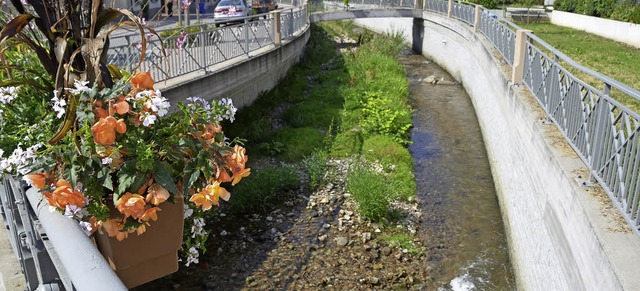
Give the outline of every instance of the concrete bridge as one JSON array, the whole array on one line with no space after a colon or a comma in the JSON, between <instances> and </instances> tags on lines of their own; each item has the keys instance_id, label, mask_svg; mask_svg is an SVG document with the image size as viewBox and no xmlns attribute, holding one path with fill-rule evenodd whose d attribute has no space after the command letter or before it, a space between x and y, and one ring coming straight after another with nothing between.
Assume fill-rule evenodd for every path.
<instances>
[{"instance_id":1,"label":"concrete bridge","mask_svg":"<svg viewBox=\"0 0 640 291\"><path fill-rule=\"evenodd\" d=\"M323 12L315 12L310 15L310 19L311 23L326 21L331 21L351 19L370 18L404 18L408 17L413 18L422 18L423 12L421 9L402 8L394 8L384 9L374 8L368 9L334 10Z\"/></svg>"},{"instance_id":2,"label":"concrete bridge","mask_svg":"<svg viewBox=\"0 0 640 291\"><path fill-rule=\"evenodd\" d=\"M265 19L232 27L211 29L204 26L186 40L184 47L171 46L178 38L171 36L162 41L172 49L166 59L159 54L160 40L152 40L147 53L152 57L142 65L142 70L152 70L163 94L175 102L190 96L211 98L230 97L240 106L252 103L261 93L274 87L277 82L302 55L309 36L309 23L356 18L359 24L382 32L390 27L401 28L414 50L430 58L446 69L463 84L473 101L485 141L509 242L510 253L519 290L640 290L640 265L639 206L640 188L634 185L640 178L637 168L640 162L640 116L608 95L613 88L638 100L640 92L581 66L535 36L511 23L498 21L482 7L449 1L435 0L413 3L400 0L356 0L348 10L342 9L310 14L306 6L275 12ZM105 275L102 267L106 262L78 263L75 257L63 266L70 273L82 274L88 287L106 276L106 283L113 279L112 275ZM136 52L130 48L139 40L132 36L120 36L122 45L114 47L113 58L125 66L135 59ZM70 227L62 241L49 238L57 248L75 249L73 237L86 237L79 229L77 234ZM559 61L596 78L603 87L597 88L573 76ZM72 282L81 291L82 277Z\"/></svg>"}]
</instances>

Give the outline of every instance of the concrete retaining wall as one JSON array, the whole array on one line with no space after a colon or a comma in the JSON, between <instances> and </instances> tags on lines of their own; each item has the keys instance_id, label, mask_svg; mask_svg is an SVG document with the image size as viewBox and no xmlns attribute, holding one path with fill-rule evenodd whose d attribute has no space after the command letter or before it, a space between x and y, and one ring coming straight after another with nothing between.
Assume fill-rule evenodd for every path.
<instances>
[{"instance_id":1,"label":"concrete retaining wall","mask_svg":"<svg viewBox=\"0 0 640 291\"><path fill-rule=\"evenodd\" d=\"M424 17L428 21L416 21L416 26L411 19L391 19L357 20L358 24L380 31L402 29L409 43L413 39L414 47L422 47L422 53L444 68L464 85L472 100L479 120L490 162L507 234L512 264L515 272L518 290L640 290L640 281L636 271L640 269L640 238L632 232L601 188L581 188L575 180L578 176L588 177L588 171L554 125L544 124L544 113L533 96L522 86L509 84L510 68L482 35L474 33L471 27L439 15L425 12Z\"/></svg>"},{"instance_id":2,"label":"concrete retaining wall","mask_svg":"<svg viewBox=\"0 0 640 291\"><path fill-rule=\"evenodd\" d=\"M289 68L301 58L304 52L304 48L310 35L310 31L306 29L301 36L289 42L285 42L278 48L269 47L252 54L250 58L246 57L240 61L234 59L207 69L214 74L205 74L201 71L186 74L174 80L159 83L156 87L162 91L163 96L167 97L173 105L189 97L196 96L210 100L224 98L231 98L235 106L239 108L253 103L262 93L271 89L276 86L279 80L285 76Z\"/></svg>"},{"instance_id":3,"label":"concrete retaining wall","mask_svg":"<svg viewBox=\"0 0 640 291\"><path fill-rule=\"evenodd\" d=\"M640 48L640 24L635 24L626 22L622 22L608 19L578 14L560 11L553 11L550 15L550 19L553 24L572 28L585 31L594 34L633 46L639 48Z\"/></svg>"}]
</instances>

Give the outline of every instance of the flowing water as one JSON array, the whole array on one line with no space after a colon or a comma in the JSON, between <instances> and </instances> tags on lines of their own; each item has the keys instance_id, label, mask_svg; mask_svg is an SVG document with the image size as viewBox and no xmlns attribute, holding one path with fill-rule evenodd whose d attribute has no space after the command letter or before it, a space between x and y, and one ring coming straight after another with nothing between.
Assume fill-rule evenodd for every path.
<instances>
[{"instance_id":1,"label":"flowing water","mask_svg":"<svg viewBox=\"0 0 640 291\"><path fill-rule=\"evenodd\" d=\"M471 100L461 85L456 84L454 79L444 70L422 56L406 51L401 59L406 68L414 107L412 138L413 143L409 148L413 157L418 191L417 195L423 214L423 239L428 249L429 262L436 290L510 290L515 289L503 224L488 160L477 118ZM428 76L435 76L440 82L432 85Z\"/></svg>"}]
</instances>

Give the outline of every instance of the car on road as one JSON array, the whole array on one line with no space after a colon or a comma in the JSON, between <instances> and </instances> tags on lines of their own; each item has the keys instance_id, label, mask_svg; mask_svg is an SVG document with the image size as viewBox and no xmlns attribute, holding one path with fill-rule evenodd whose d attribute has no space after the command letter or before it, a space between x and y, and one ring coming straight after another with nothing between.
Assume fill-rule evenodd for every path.
<instances>
[{"instance_id":1,"label":"car on road","mask_svg":"<svg viewBox=\"0 0 640 291\"><path fill-rule=\"evenodd\" d=\"M214 11L214 20L218 23L234 22L238 21L242 21L241 17L246 17L252 15L252 10L250 6L243 0L221 0L217 5Z\"/></svg>"},{"instance_id":2,"label":"car on road","mask_svg":"<svg viewBox=\"0 0 640 291\"><path fill-rule=\"evenodd\" d=\"M266 13L270 12L278 8L278 4L273 1L275 0L253 0L252 7L252 8L255 12L259 14Z\"/></svg>"}]
</instances>

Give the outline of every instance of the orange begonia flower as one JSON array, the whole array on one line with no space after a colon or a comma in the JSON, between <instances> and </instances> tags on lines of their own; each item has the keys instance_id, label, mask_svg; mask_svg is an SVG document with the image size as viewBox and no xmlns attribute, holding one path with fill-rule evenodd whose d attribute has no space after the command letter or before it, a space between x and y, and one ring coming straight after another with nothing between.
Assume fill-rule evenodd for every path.
<instances>
[{"instance_id":1,"label":"orange begonia flower","mask_svg":"<svg viewBox=\"0 0 640 291\"><path fill-rule=\"evenodd\" d=\"M136 228L135 232L139 235L143 234L146 230L146 226L145 224L141 224L138 228Z\"/></svg>"},{"instance_id":2,"label":"orange begonia flower","mask_svg":"<svg viewBox=\"0 0 640 291\"><path fill-rule=\"evenodd\" d=\"M244 169L245 165L245 164L248 160L248 155L245 155L245 148L236 144L234 148L234 151L231 156L231 159L234 163Z\"/></svg>"},{"instance_id":3,"label":"orange begonia flower","mask_svg":"<svg viewBox=\"0 0 640 291\"><path fill-rule=\"evenodd\" d=\"M235 185L240 182L243 177L248 177L250 174L250 168L246 168L239 171L235 172L231 178L233 179L232 184L233 185Z\"/></svg>"},{"instance_id":4,"label":"orange begonia flower","mask_svg":"<svg viewBox=\"0 0 640 291\"><path fill-rule=\"evenodd\" d=\"M209 185L196 194L195 194L188 200L196 204L197 207L202 207L203 210L208 210L214 205L219 205L219 197L226 201L230 198L230 193L224 188L220 186L220 182L215 182Z\"/></svg>"},{"instance_id":5,"label":"orange begonia flower","mask_svg":"<svg viewBox=\"0 0 640 291\"><path fill-rule=\"evenodd\" d=\"M44 174L43 173L40 173L36 174L32 174L26 175L26 178L28 178L33 186L38 189L43 189L46 184L46 178Z\"/></svg>"},{"instance_id":6,"label":"orange begonia flower","mask_svg":"<svg viewBox=\"0 0 640 291\"><path fill-rule=\"evenodd\" d=\"M93 111L95 117L99 119L104 118L108 116L108 112L104 109L102 108L95 108Z\"/></svg>"},{"instance_id":7,"label":"orange begonia flower","mask_svg":"<svg viewBox=\"0 0 640 291\"><path fill-rule=\"evenodd\" d=\"M135 89L152 90L154 85L154 81L149 72L139 72L132 76L131 81L130 81L133 88Z\"/></svg>"},{"instance_id":8,"label":"orange begonia flower","mask_svg":"<svg viewBox=\"0 0 640 291\"><path fill-rule=\"evenodd\" d=\"M217 176L216 179L222 183L231 181L232 180L231 177L226 169L222 168L218 168L219 171Z\"/></svg>"},{"instance_id":9,"label":"orange begonia flower","mask_svg":"<svg viewBox=\"0 0 640 291\"><path fill-rule=\"evenodd\" d=\"M158 207L151 207L147 209L146 209L144 213L140 218L141 221L145 221L145 222L150 220L155 221L157 221L158 218L157 213L158 212L162 210Z\"/></svg>"},{"instance_id":10,"label":"orange begonia flower","mask_svg":"<svg viewBox=\"0 0 640 291\"><path fill-rule=\"evenodd\" d=\"M157 183L150 186L147 192L148 193L146 196L145 200L146 202L150 202L154 205L158 205L162 203L168 199L170 195L169 191L164 188L158 184Z\"/></svg>"},{"instance_id":11,"label":"orange begonia flower","mask_svg":"<svg viewBox=\"0 0 640 291\"><path fill-rule=\"evenodd\" d=\"M117 221L111 219L107 219L107 221L103 222L102 225L103 228L107 233L109 237L116 237L116 238L119 242L128 237L128 232L122 231L123 227L124 229L124 224Z\"/></svg>"},{"instance_id":12,"label":"orange begonia flower","mask_svg":"<svg viewBox=\"0 0 640 291\"><path fill-rule=\"evenodd\" d=\"M115 118L111 116L108 116L104 118L99 118L101 119L90 128L94 136L94 142L98 144L105 145L111 145L115 142L116 136L116 129L117 122Z\"/></svg>"},{"instance_id":13,"label":"orange begonia flower","mask_svg":"<svg viewBox=\"0 0 640 291\"><path fill-rule=\"evenodd\" d=\"M116 123L116 127L115 128L116 132L123 134L127 132L126 124L123 119L119 119Z\"/></svg>"},{"instance_id":14,"label":"orange begonia flower","mask_svg":"<svg viewBox=\"0 0 640 291\"><path fill-rule=\"evenodd\" d=\"M133 217L137 219L141 218L145 213L145 208L146 204L143 197L140 195L127 192L117 200L116 204L116 208L123 214L128 217L129 216Z\"/></svg>"},{"instance_id":15,"label":"orange begonia flower","mask_svg":"<svg viewBox=\"0 0 640 291\"><path fill-rule=\"evenodd\" d=\"M220 133L222 132L222 128L220 125L208 124L206 124L204 129L201 135L205 140L209 140L214 138L215 136L215 134Z\"/></svg>"},{"instance_id":16,"label":"orange begonia flower","mask_svg":"<svg viewBox=\"0 0 640 291\"><path fill-rule=\"evenodd\" d=\"M126 101L124 96L123 95L119 95L121 96L118 96L118 100L113 106L118 114L123 115L129 112L130 108L130 106L128 102Z\"/></svg>"},{"instance_id":17,"label":"orange begonia flower","mask_svg":"<svg viewBox=\"0 0 640 291\"><path fill-rule=\"evenodd\" d=\"M67 205L74 205L78 207L84 207L86 199L80 191L71 187L70 183L62 179L61 179L56 182L56 189L52 192L44 192L43 194L47 197L49 205L57 207L64 210Z\"/></svg>"}]
</instances>

